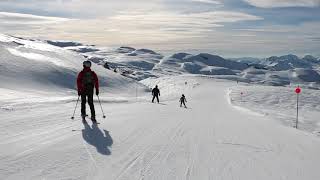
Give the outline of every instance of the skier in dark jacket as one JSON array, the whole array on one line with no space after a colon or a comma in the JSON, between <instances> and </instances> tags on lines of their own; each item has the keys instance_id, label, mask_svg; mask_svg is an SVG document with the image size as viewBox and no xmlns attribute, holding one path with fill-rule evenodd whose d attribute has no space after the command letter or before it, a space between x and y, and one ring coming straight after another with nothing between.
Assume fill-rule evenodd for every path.
<instances>
[{"instance_id":1,"label":"skier in dark jacket","mask_svg":"<svg viewBox=\"0 0 320 180\"><path fill-rule=\"evenodd\" d=\"M85 121L86 113L86 100L88 97L88 103L90 107L91 113L91 119L93 123L96 123L95 112L94 104L93 102L94 86L96 89L96 94L98 97L99 93L99 83L98 78L95 72L90 69L91 67L91 62L89 61L84 61L83 64L83 69L79 74L77 80L78 95L81 96L81 114L83 121Z\"/></svg>"},{"instance_id":2,"label":"skier in dark jacket","mask_svg":"<svg viewBox=\"0 0 320 180\"><path fill-rule=\"evenodd\" d=\"M187 102L187 101L184 94L182 94L182 96L179 101L180 103L180 107L182 107L182 103L186 109L187 108L185 102Z\"/></svg>"},{"instance_id":3,"label":"skier in dark jacket","mask_svg":"<svg viewBox=\"0 0 320 180\"><path fill-rule=\"evenodd\" d=\"M157 98L157 102L159 103L160 90L159 91L157 84L154 89L153 87L152 94L153 96L152 103L154 103L154 99Z\"/></svg>"}]
</instances>

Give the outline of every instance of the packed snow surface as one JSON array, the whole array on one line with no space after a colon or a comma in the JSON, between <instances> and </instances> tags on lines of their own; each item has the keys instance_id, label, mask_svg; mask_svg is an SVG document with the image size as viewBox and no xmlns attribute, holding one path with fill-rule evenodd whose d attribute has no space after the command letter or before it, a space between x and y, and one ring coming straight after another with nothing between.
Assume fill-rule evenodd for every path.
<instances>
[{"instance_id":1,"label":"packed snow surface","mask_svg":"<svg viewBox=\"0 0 320 180\"><path fill-rule=\"evenodd\" d=\"M114 104L110 103L102 103L107 115L107 119L100 118L102 114L97 108L99 125L87 125L82 124L77 112L76 120L68 119L76 102L57 102L53 104L49 102L40 107L11 111L5 111L1 113L1 118L6 120L0 123L1 150L0 179L137 179L276 179L296 180L305 179L315 180L320 178L316 164L320 159L318 152L320 145L320 139L313 135L281 125L267 116L261 116L245 111L240 111L228 103L227 89L235 83L198 77L189 77L185 85L186 77L164 78L158 82L150 79L149 84L155 83L161 83L160 90L164 89L160 97L161 104L153 104L148 102L151 97L145 96L146 100L141 100ZM180 108L178 102L178 98L181 92L186 93L188 109ZM173 84L166 91L166 84Z\"/></svg>"}]
</instances>

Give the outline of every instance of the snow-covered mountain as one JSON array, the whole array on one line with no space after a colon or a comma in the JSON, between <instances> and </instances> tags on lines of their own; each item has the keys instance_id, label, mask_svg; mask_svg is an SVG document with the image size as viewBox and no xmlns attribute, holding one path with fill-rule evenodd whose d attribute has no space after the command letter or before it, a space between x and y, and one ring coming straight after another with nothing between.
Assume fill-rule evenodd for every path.
<instances>
[{"instance_id":1,"label":"snow-covered mountain","mask_svg":"<svg viewBox=\"0 0 320 180\"><path fill-rule=\"evenodd\" d=\"M2 94L6 94L6 97L0 106L0 108L8 108L14 99L16 103L23 102L27 99L34 101L42 101L47 100L53 96L57 98L62 97L66 97L70 98L76 94L76 79L78 74L82 69L82 62L87 59L77 53L37 40L29 40L0 34L0 79L1 83L0 90ZM133 93L132 90L138 88L143 92L146 87L126 77L93 63L93 69L99 76L99 81L101 86L102 92L113 94L128 94ZM69 42L64 45L69 46Z\"/></svg>"},{"instance_id":2,"label":"snow-covered mountain","mask_svg":"<svg viewBox=\"0 0 320 180\"><path fill-rule=\"evenodd\" d=\"M104 66L110 69L116 69L123 75L138 80L142 80L151 77L159 77L168 75L195 74L216 76L216 78L262 84L270 85L283 86L293 84L314 88L320 88L320 81L319 77L320 67L320 60L310 55L300 58L294 55L274 56L264 59L247 57L226 59L220 56L204 53L197 54L181 53L177 53L170 56L164 56L149 49L136 49L131 47L109 48L102 48L90 45L84 45L80 43L61 41L46 41L49 43L79 53L86 58L96 63Z\"/></svg>"},{"instance_id":3,"label":"snow-covered mountain","mask_svg":"<svg viewBox=\"0 0 320 180\"><path fill-rule=\"evenodd\" d=\"M267 58L265 62L262 62L271 70L278 71L294 69L295 68L308 68L308 69L312 68L312 66L311 62L305 60L304 58L300 59L298 56L294 55L286 55L284 56L279 56L281 57L274 56Z\"/></svg>"},{"instance_id":4,"label":"snow-covered mountain","mask_svg":"<svg viewBox=\"0 0 320 180\"><path fill-rule=\"evenodd\" d=\"M310 55L300 58L294 55L287 55L278 57L274 56L264 59L246 57L242 58L236 58L226 59L217 55L203 53L197 54L181 53L177 53L170 56L165 56L148 49L136 49L131 47L109 48L101 48L90 45L89 46L78 43L72 42L47 41L48 43L74 51L79 53L88 59L96 63L112 69L117 69L123 75L138 80L142 80L151 77L159 77L168 75L191 74L211 75L217 78L224 79L262 84L270 85L283 86L293 84L314 88L320 88L319 74L320 70L320 60Z\"/></svg>"},{"instance_id":5,"label":"snow-covered mountain","mask_svg":"<svg viewBox=\"0 0 320 180\"><path fill-rule=\"evenodd\" d=\"M178 72L184 72L193 74L216 75L236 75L236 73L247 68L249 66L246 64L227 60L219 56L203 53L197 55L193 55L186 53L179 53L165 58L154 68L158 71L168 72L172 72L172 69Z\"/></svg>"}]
</instances>

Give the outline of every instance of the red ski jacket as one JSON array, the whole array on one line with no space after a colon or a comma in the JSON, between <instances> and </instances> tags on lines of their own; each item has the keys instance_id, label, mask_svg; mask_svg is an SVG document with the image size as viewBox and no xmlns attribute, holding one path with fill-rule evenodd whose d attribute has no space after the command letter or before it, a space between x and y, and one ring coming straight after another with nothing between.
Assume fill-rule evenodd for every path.
<instances>
[{"instance_id":1,"label":"red ski jacket","mask_svg":"<svg viewBox=\"0 0 320 180\"><path fill-rule=\"evenodd\" d=\"M86 67L78 74L77 81L77 88L79 93L80 93L84 92L85 88L84 84L83 83L83 79L84 73L89 72L89 70L92 74L94 82L94 85L96 89L96 91L99 91L99 81L97 76L95 72L93 71L91 71L91 69L87 67Z\"/></svg>"}]
</instances>

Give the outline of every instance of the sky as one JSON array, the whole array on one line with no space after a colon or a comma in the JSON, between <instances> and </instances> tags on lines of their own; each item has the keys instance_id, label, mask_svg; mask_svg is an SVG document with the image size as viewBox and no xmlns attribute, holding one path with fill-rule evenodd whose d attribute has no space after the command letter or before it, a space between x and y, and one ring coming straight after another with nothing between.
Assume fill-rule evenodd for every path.
<instances>
[{"instance_id":1,"label":"sky","mask_svg":"<svg viewBox=\"0 0 320 180\"><path fill-rule=\"evenodd\" d=\"M167 54L178 52L188 52L192 53L205 52L230 57L265 57L273 55L296 54L302 56L308 54L320 57L320 0L134 0L9 0L0 0L0 33L31 38L59 40L69 40L102 46L130 46L138 48L148 48Z\"/></svg>"}]
</instances>

